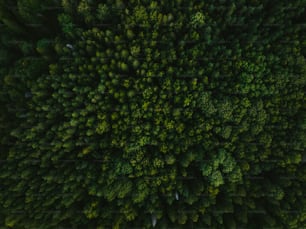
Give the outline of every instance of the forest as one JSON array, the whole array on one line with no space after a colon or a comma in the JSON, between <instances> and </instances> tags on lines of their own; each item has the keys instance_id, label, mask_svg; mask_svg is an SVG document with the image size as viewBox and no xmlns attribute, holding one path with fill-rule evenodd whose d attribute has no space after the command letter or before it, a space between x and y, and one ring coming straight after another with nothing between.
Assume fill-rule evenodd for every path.
<instances>
[{"instance_id":1,"label":"forest","mask_svg":"<svg viewBox=\"0 0 306 229\"><path fill-rule=\"evenodd\" d=\"M111 229L161 228L252 229L303 229L306 225L306 24L306 0L204 0L160 0L0 0L0 228L7 229Z\"/></svg>"}]
</instances>

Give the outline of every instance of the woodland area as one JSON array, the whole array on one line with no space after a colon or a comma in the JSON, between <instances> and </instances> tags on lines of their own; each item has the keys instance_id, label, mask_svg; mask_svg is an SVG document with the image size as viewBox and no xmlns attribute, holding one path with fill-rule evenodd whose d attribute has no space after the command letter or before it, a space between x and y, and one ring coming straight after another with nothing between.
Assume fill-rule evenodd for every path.
<instances>
[{"instance_id":1,"label":"woodland area","mask_svg":"<svg viewBox=\"0 0 306 229\"><path fill-rule=\"evenodd\" d=\"M147 228L280 229L300 229L306 227L306 164L304 160L306 139L306 0L204 0L176 0L170 1L124 0L0 0L0 229L66 229L70 228L91 229Z\"/></svg>"}]
</instances>

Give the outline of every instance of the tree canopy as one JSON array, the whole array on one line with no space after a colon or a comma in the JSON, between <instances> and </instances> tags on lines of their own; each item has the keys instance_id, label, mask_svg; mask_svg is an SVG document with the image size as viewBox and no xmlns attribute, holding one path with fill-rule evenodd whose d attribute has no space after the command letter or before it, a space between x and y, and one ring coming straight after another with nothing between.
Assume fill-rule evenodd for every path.
<instances>
[{"instance_id":1,"label":"tree canopy","mask_svg":"<svg viewBox=\"0 0 306 229\"><path fill-rule=\"evenodd\" d=\"M174 228L302 228L306 222L306 177L305 154L306 132L306 59L305 0L281 1L177 0L173 1L121 0L112 1L78 0L0 0L0 102L2 110L0 114L0 225L6 228Z\"/></svg>"}]
</instances>

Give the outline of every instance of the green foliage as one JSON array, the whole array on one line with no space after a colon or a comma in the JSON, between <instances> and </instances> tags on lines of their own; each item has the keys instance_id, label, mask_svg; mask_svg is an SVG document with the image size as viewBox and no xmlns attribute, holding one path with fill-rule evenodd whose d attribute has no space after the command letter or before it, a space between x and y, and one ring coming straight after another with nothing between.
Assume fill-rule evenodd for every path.
<instances>
[{"instance_id":1,"label":"green foliage","mask_svg":"<svg viewBox=\"0 0 306 229\"><path fill-rule=\"evenodd\" d=\"M205 15L204 17L203 13L199 12L195 13L191 18L191 22L190 22L193 27L195 28L201 26L203 26L205 23Z\"/></svg>"},{"instance_id":2,"label":"green foliage","mask_svg":"<svg viewBox=\"0 0 306 229\"><path fill-rule=\"evenodd\" d=\"M58 17L59 24L61 25L63 33L66 34L70 34L72 33L75 26L70 16L66 14L60 14Z\"/></svg>"},{"instance_id":3,"label":"green foliage","mask_svg":"<svg viewBox=\"0 0 306 229\"><path fill-rule=\"evenodd\" d=\"M304 1L291 1L287 8L285 3L250 1L247 6L244 1L229 2L225 1L122 1L68 0L56 1L24 0L12 1L0 0L0 105L4 108L0 115L0 158L2 162L0 172L0 224L8 228L151 228L156 224L155 228L302 228L305 224L306 203L303 193L305 189L305 86L306 82L305 29L301 25L305 11Z\"/></svg>"},{"instance_id":4,"label":"green foliage","mask_svg":"<svg viewBox=\"0 0 306 229\"><path fill-rule=\"evenodd\" d=\"M108 18L109 15L110 17L109 11L110 11L109 7L105 4L100 3L98 6L97 13L97 17L100 21L104 22L103 21Z\"/></svg>"}]
</instances>

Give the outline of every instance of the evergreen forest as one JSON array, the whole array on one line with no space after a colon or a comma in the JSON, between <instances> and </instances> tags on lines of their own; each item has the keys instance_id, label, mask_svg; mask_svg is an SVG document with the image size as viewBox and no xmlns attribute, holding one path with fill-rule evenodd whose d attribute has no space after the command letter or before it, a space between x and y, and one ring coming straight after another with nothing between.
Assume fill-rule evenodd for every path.
<instances>
[{"instance_id":1,"label":"evergreen forest","mask_svg":"<svg viewBox=\"0 0 306 229\"><path fill-rule=\"evenodd\" d=\"M306 225L306 0L125 0L0 0L0 228L7 229L171 229L303 229Z\"/></svg>"}]
</instances>

